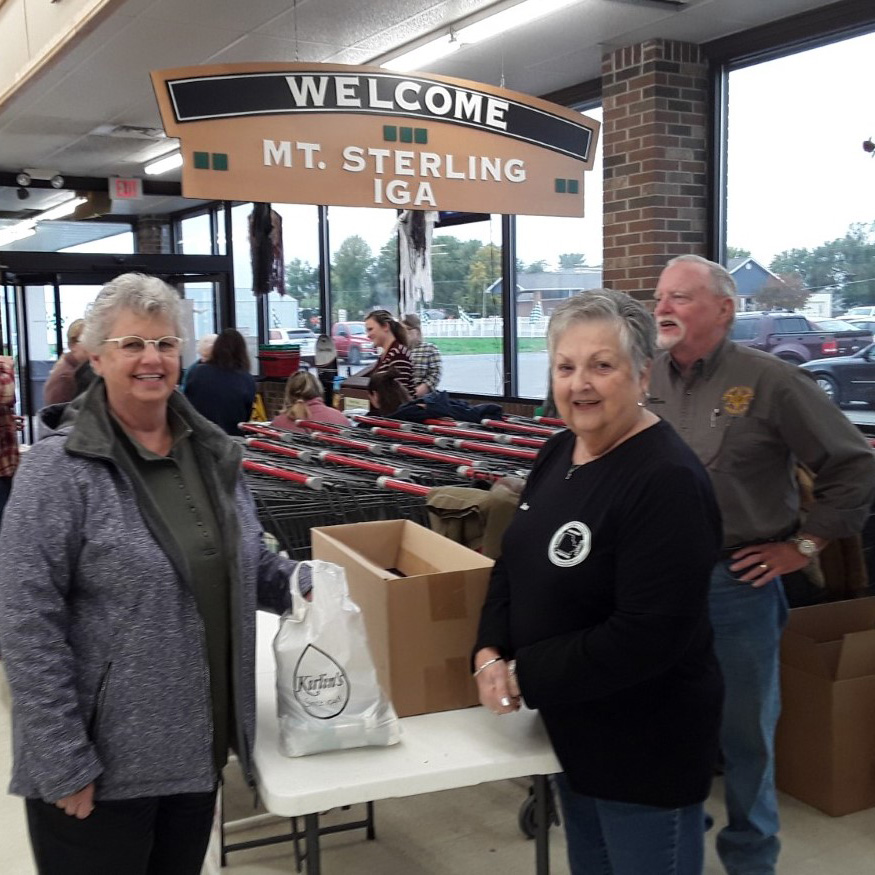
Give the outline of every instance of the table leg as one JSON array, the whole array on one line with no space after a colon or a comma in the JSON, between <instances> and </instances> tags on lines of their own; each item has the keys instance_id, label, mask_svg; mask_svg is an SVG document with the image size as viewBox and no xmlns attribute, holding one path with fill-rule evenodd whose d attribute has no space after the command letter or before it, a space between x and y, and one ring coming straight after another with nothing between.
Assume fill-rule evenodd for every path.
<instances>
[{"instance_id":1,"label":"table leg","mask_svg":"<svg viewBox=\"0 0 875 875\"><path fill-rule=\"evenodd\" d=\"M535 775L533 779L535 814L535 835L536 875L549 875L550 868L549 861L549 799L550 789L548 783L548 775Z\"/></svg>"},{"instance_id":2,"label":"table leg","mask_svg":"<svg viewBox=\"0 0 875 875\"><path fill-rule=\"evenodd\" d=\"M320 875L321 871L321 867L319 833L319 817L318 813L305 815L306 860L307 870L307 875Z\"/></svg>"}]
</instances>

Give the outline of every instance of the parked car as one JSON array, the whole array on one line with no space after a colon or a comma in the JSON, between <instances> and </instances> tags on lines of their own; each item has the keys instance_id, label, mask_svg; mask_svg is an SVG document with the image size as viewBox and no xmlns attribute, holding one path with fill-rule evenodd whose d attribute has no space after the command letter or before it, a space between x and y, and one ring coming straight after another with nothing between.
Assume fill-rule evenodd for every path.
<instances>
[{"instance_id":1,"label":"parked car","mask_svg":"<svg viewBox=\"0 0 875 875\"><path fill-rule=\"evenodd\" d=\"M839 317L843 319L850 317L875 317L875 306L856 306L858 307L853 307Z\"/></svg>"},{"instance_id":2,"label":"parked car","mask_svg":"<svg viewBox=\"0 0 875 875\"><path fill-rule=\"evenodd\" d=\"M332 327L331 338L336 346L338 359L345 359L350 366L357 366L366 358L376 358L377 350L373 343L368 339L364 321L360 322L337 322Z\"/></svg>"},{"instance_id":3,"label":"parked car","mask_svg":"<svg viewBox=\"0 0 875 875\"><path fill-rule=\"evenodd\" d=\"M870 406L875 405L875 344L871 344L853 355L815 360L800 366L812 373L818 384L837 405L854 402L862 402Z\"/></svg>"},{"instance_id":4,"label":"parked car","mask_svg":"<svg viewBox=\"0 0 875 875\"><path fill-rule=\"evenodd\" d=\"M860 329L864 329L871 335L873 340L875 340L875 317L863 317L852 316L844 318L842 320Z\"/></svg>"},{"instance_id":5,"label":"parked car","mask_svg":"<svg viewBox=\"0 0 875 875\"><path fill-rule=\"evenodd\" d=\"M270 345L295 344L300 347L300 356L302 361L312 364L315 359L315 350L317 335L308 328L271 328L268 332L268 341Z\"/></svg>"},{"instance_id":6,"label":"parked car","mask_svg":"<svg viewBox=\"0 0 875 875\"><path fill-rule=\"evenodd\" d=\"M789 311L737 313L730 335L731 339L740 344L765 351L793 364L798 364L838 353L838 345L836 339L832 334L821 330L802 315Z\"/></svg>"},{"instance_id":7,"label":"parked car","mask_svg":"<svg viewBox=\"0 0 875 875\"><path fill-rule=\"evenodd\" d=\"M814 323L818 329L831 333L835 337L837 344L837 355L842 356L851 355L869 345L873 340L873 334L872 329L860 328L846 321L838 319L817 319Z\"/></svg>"}]
</instances>

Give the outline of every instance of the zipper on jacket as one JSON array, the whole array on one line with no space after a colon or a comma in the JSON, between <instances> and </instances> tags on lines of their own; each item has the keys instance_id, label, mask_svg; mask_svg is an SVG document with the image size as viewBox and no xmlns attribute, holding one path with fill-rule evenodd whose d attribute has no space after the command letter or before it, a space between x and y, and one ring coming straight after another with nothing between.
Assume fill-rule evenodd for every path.
<instances>
[{"instance_id":1,"label":"zipper on jacket","mask_svg":"<svg viewBox=\"0 0 875 875\"><path fill-rule=\"evenodd\" d=\"M100 721L100 717L103 710L112 662L110 661L106 666L100 680L91 718L89 722L89 736L93 743L98 740L98 729Z\"/></svg>"}]
</instances>

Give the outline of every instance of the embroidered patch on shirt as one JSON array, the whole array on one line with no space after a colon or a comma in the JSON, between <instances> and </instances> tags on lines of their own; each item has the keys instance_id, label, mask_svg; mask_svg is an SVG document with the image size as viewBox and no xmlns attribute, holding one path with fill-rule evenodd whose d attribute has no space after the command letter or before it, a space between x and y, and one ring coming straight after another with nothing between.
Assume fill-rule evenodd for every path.
<instances>
[{"instance_id":1,"label":"embroidered patch on shirt","mask_svg":"<svg viewBox=\"0 0 875 875\"><path fill-rule=\"evenodd\" d=\"M520 506L519 509L523 511L529 510L529 506L527 502L523 502Z\"/></svg>"},{"instance_id":2,"label":"embroidered patch on shirt","mask_svg":"<svg viewBox=\"0 0 875 875\"><path fill-rule=\"evenodd\" d=\"M578 521L571 521L560 527L551 538L548 548L548 557L553 564L562 567L570 567L581 563L589 554L591 547L591 532L587 525Z\"/></svg>"},{"instance_id":3,"label":"embroidered patch on shirt","mask_svg":"<svg viewBox=\"0 0 875 875\"><path fill-rule=\"evenodd\" d=\"M726 390L722 397L724 405L724 410L731 415L742 415L747 412L754 397L753 387L745 386L736 386Z\"/></svg>"}]
</instances>

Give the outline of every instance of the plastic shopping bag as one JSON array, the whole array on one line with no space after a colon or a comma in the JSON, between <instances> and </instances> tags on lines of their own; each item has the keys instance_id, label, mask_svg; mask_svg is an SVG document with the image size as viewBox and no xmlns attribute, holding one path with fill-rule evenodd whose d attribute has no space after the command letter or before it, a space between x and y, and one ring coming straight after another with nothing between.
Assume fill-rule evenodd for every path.
<instances>
[{"instance_id":1,"label":"plastic shopping bag","mask_svg":"<svg viewBox=\"0 0 875 875\"><path fill-rule=\"evenodd\" d=\"M400 728L394 708L381 690L367 643L364 622L359 608L349 597L345 573L341 566L320 560L298 563L291 580L293 607L283 615L273 644L277 667L277 687L280 748L284 755L294 757L330 750L396 744L400 738ZM302 598L298 577L304 564L311 568L312 601Z\"/></svg>"}]
</instances>

